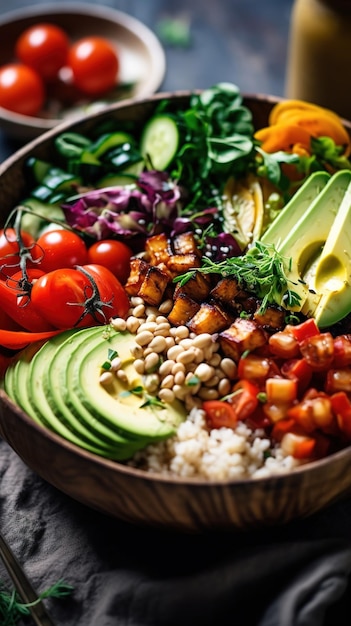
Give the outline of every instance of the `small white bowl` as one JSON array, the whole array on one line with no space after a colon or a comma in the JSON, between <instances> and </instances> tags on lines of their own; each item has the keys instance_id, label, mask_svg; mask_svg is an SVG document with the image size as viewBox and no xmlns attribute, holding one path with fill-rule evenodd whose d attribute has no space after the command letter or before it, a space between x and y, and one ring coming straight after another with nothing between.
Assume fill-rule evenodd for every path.
<instances>
[{"instance_id":1,"label":"small white bowl","mask_svg":"<svg viewBox=\"0 0 351 626\"><path fill-rule=\"evenodd\" d=\"M67 118L79 118L94 110L103 109L106 104L125 98L134 98L145 97L157 91L163 80L166 68L165 53L155 34L142 23L133 17L119 11L107 7L81 3L73 3L60 7L49 5L38 5L4 14L0 20L0 66L15 61L14 47L16 39L25 29L36 24L47 22L60 26L66 31L72 42L86 36L102 36L116 46L120 61L119 86L104 99L102 98L95 102L84 99L74 106L58 112L53 101L48 101L39 116L27 116L15 113L0 106L0 128L10 136L25 141L29 140L52 128Z\"/></svg>"}]
</instances>

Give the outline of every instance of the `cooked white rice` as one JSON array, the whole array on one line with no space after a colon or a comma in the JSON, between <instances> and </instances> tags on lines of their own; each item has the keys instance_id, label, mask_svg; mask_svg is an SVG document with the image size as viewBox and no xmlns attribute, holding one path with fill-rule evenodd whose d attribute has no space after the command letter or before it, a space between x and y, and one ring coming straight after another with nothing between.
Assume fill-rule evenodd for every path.
<instances>
[{"instance_id":1,"label":"cooked white rice","mask_svg":"<svg viewBox=\"0 0 351 626\"><path fill-rule=\"evenodd\" d=\"M206 425L204 410L194 409L190 413L188 419L181 424L175 436L163 442L151 445L137 453L129 465L141 468L146 471L160 473L165 475L206 479L211 480L223 480L262 477L289 471L301 463L291 456L285 455L279 446L273 446L262 430L252 431L246 424L239 422L235 430L228 428L213 429L209 430Z\"/></svg>"}]
</instances>

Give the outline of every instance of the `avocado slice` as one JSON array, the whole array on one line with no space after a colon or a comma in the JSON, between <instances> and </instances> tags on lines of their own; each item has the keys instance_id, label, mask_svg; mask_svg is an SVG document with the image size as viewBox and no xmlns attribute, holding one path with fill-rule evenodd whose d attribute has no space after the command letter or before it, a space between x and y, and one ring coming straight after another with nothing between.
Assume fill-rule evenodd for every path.
<instances>
[{"instance_id":1,"label":"avocado slice","mask_svg":"<svg viewBox=\"0 0 351 626\"><path fill-rule=\"evenodd\" d=\"M78 446L101 456L122 461L132 457L136 451L151 442L172 436L181 421L187 417L183 404L177 401L171 406L148 398L142 385L142 381L134 368L130 349L135 337L128 332L122 333L114 331L111 326L90 328L71 330L60 333L43 344L33 344L21 352L14 363L8 368L5 379L5 389L9 395L32 419ZM110 351L119 353L129 384L123 384L115 377L112 384L105 388L100 382L101 367L110 357Z\"/></svg>"},{"instance_id":2,"label":"avocado slice","mask_svg":"<svg viewBox=\"0 0 351 626\"><path fill-rule=\"evenodd\" d=\"M322 328L327 327L339 321L351 312L351 182L350 182L330 231L322 252L315 266L311 283L312 287L321 297L313 313L318 326Z\"/></svg>"},{"instance_id":3,"label":"avocado slice","mask_svg":"<svg viewBox=\"0 0 351 626\"><path fill-rule=\"evenodd\" d=\"M104 339L102 335L90 341L88 335L85 341L89 342L90 348L81 360L80 355L84 342L80 342L76 349L72 353L76 366L72 372L72 380L69 395L72 403L77 397L88 411L99 420L117 431L120 435L124 436L133 442L139 441L139 447L143 447L146 443L167 438L174 434L178 426L186 417L186 410L181 402L176 401L171 405L154 402L145 395L141 378L134 368L130 348L134 340L134 336L127 332L110 332L108 340ZM108 349L116 350L123 363L123 368L130 382L126 386L116 377L113 382L108 388L100 384L99 379L102 364L106 361Z\"/></svg>"},{"instance_id":4,"label":"avocado slice","mask_svg":"<svg viewBox=\"0 0 351 626\"><path fill-rule=\"evenodd\" d=\"M114 430L99 422L76 398L72 397L71 390L72 371L76 366L76 351L74 347L81 342L88 349L95 337L101 336L103 332L101 326L94 329L87 328L69 336L57 349L49 365L43 382L49 403L54 412L58 412L65 423L70 425L75 431L85 438L91 438L100 445L104 447L112 447L115 451L119 450L124 455L131 456L135 450L128 439L122 437ZM80 351L79 358L84 358L84 354ZM89 341L84 341L88 335Z\"/></svg>"},{"instance_id":5,"label":"avocado slice","mask_svg":"<svg viewBox=\"0 0 351 626\"><path fill-rule=\"evenodd\" d=\"M24 394L25 404L22 404L22 408L39 423L43 425L69 441L96 454L110 458L114 458L114 451L109 447L104 446L98 441L93 438L89 439L83 437L75 431L71 424L65 423L62 419L60 414L53 411L48 401L43 382L47 372L48 365L55 354L56 349L65 341L72 331L67 331L52 338L41 347L32 358L26 370L26 391ZM21 359L17 365L17 370L21 377L21 381L23 374L23 362Z\"/></svg>"},{"instance_id":6,"label":"avocado slice","mask_svg":"<svg viewBox=\"0 0 351 626\"><path fill-rule=\"evenodd\" d=\"M298 189L292 198L285 206L274 220L260 239L261 242L268 244L274 243L276 247L283 244L284 240L289 236L296 225L304 216L331 178L327 172L318 171L310 175L303 185Z\"/></svg>"},{"instance_id":7,"label":"avocado slice","mask_svg":"<svg viewBox=\"0 0 351 626\"><path fill-rule=\"evenodd\" d=\"M42 426L44 425L39 416L34 409L29 399L27 392L27 377L31 361L36 352L40 349L41 344L33 343L20 352L8 368L7 368L4 381L4 388L9 397L24 411L35 421Z\"/></svg>"},{"instance_id":8,"label":"avocado slice","mask_svg":"<svg viewBox=\"0 0 351 626\"><path fill-rule=\"evenodd\" d=\"M279 253L286 258L291 258L291 263L286 273L288 278L294 284L294 291L300 296L300 304L294 308L308 316L313 316L323 294L311 281L311 269L321 254L346 193L351 180L351 172L347 170L342 170L330 177L324 187L306 208L305 199L302 185L299 195L304 212L298 202L295 205L295 197L288 203L279 218L280 222L280 227L274 223L266 232L262 241L274 244ZM294 206L298 209L297 215L300 216L294 226L292 217ZM319 177L314 176L314 183L319 183ZM310 190L306 196L310 199ZM286 223L283 221L286 214ZM280 305L284 306L283 299ZM307 185L307 190L311 188Z\"/></svg>"}]
</instances>

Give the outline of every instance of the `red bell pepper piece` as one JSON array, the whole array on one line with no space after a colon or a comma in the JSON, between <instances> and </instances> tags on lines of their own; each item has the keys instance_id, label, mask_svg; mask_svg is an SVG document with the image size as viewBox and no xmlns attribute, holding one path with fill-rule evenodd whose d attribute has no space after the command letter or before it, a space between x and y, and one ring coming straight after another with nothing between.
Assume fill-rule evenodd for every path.
<instances>
[{"instance_id":1,"label":"red bell pepper piece","mask_svg":"<svg viewBox=\"0 0 351 626\"><path fill-rule=\"evenodd\" d=\"M14 350L18 350L23 348L27 345L34 342L39 341L44 341L57 334L63 331L59 330L55 330L43 332L15 331L6 330L0 329L0 346L10 349Z\"/></svg>"},{"instance_id":2,"label":"red bell pepper piece","mask_svg":"<svg viewBox=\"0 0 351 626\"><path fill-rule=\"evenodd\" d=\"M295 326L291 325L288 325L285 330L291 332L296 339L299 343L316 335L320 334L320 331L314 319L315 318L310 318L300 324Z\"/></svg>"}]
</instances>

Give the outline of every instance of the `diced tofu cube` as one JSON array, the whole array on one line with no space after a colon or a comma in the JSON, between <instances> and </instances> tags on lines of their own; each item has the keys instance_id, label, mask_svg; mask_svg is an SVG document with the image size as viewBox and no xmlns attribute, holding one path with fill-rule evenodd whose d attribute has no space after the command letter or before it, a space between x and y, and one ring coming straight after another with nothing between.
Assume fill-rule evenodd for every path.
<instances>
[{"instance_id":1,"label":"diced tofu cube","mask_svg":"<svg viewBox=\"0 0 351 626\"><path fill-rule=\"evenodd\" d=\"M169 270L174 276L182 274L193 268L197 268L200 267L200 260L196 254L190 253L192 254L177 254L171 255L167 263L167 266Z\"/></svg>"},{"instance_id":2,"label":"diced tofu cube","mask_svg":"<svg viewBox=\"0 0 351 626\"><path fill-rule=\"evenodd\" d=\"M174 239L172 243L173 250L175 254L194 254L197 256L201 256L199 251L197 245L194 235L190 230L189 232L181 233L177 235Z\"/></svg>"},{"instance_id":3,"label":"diced tofu cube","mask_svg":"<svg viewBox=\"0 0 351 626\"><path fill-rule=\"evenodd\" d=\"M134 296L138 295L139 290L148 270L150 266L147 262L142 259L138 258L132 258L130 262L130 274L125 285L125 290L129 296Z\"/></svg>"},{"instance_id":4,"label":"diced tofu cube","mask_svg":"<svg viewBox=\"0 0 351 626\"><path fill-rule=\"evenodd\" d=\"M285 325L285 316L286 312L278 308L279 307L269 306L264 313L259 313L259 309L255 312L253 317L256 323L265 328L278 331L283 329Z\"/></svg>"},{"instance_id":5,"label":"diced tofu cube","mask_svg":"<svg viewBox=\"0 0 351 626\"><path fill-rule=\"evenodd\" d=\"M210 291L210 281L209 276L202 274L199 272L195 272L194 277L188 280L185 284L181 286L180 283L177 283L175 288L174 295L175 299L180 293L182 293L189 296L198 302L202 302L208 298Z\"/></svg>"},{"instance_id":6,"label":"diced tofu cube","mask_svg":"<svg viewBox=\"0 0 351 626\"><path fill-rule=\"evenodd\" d=\"M156 306L160 304L169 281L169 278L167 274L157 267L151 266L147 271L138 291L138 295L148 304L152 306Z\"/></svg>"},{"instance_id":7,"label":"diced tofu cube","mask_svg":"<svg viewBox=\"0 0 351 626\"><path fill-rule=\"evenodd\" d=\"M204 333L208 333L212 334L221 331L230 324L231 320L228 314L217 305L218 304L203 303L196 314L191 319L187 324L190 330L197 334Z\"/></svg>"},{"instance_id":8,"label":"diced tofu cube","mask_svg":"<svg viewBox=\"0 0 351 626\"><path fill-rule=\"evenodd\" d=\"M221 279L217 284L211 291L211 297L225 304L230 307L235 308L236 306L236 298L243 298L247 296L247 292L242 289L239 285L237 281L234 277L227 277Z\"/></svg>"},{"instance_id":9,"label":"diced tofu cube","mask_svg":"<svg viewBox=\"0 0 351 626\"><path fill-rule=\"evenodd\" d=\"M176 326L182 325L186 325L189 320L193 317L200 307L199 303L198 303L186 294L180 293L176 298L172 309L168 315L168 321L172 324Z\"/></svg>"},{"instance_id":10,"label":"diced tofu cube","mask_svg":"<svg viewBox=\"0 0 351 626\"><path fill-rule=\"evenodd\" d=\"M151 265L158 265L161 263L167 264L169 258L172 253L169 247L169 241L165 233L163 233L147 238L145 245L145 250L147 254L147 258Z\"/></svg>"},{"instance_id":11,"label":"diced tofu cube","mask_svg":"<svg viewBox=\"0 0 351 626\"><path fill-rule=\"evenodd\" d=\"M253 320L242 318L237 318L229 327L219 334L219 341L224 354L237 362L242 354L247 350L252 351L266 344L267 335L263 328L259 327Z\"/></svg>"}]
</instances>

